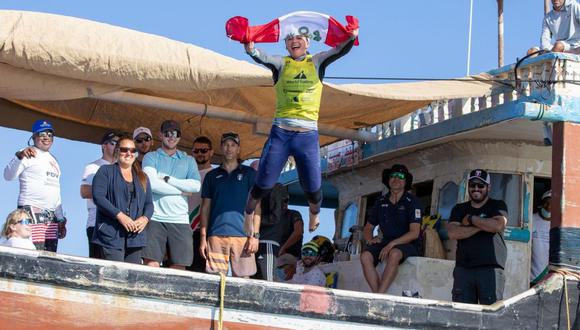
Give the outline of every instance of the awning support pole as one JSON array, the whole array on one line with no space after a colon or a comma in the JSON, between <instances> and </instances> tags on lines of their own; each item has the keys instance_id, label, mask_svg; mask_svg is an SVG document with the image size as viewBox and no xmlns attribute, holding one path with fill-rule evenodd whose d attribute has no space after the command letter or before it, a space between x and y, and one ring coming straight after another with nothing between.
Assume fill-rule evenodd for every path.
<instances>
[{"instance_id":1,"label":"awning support pole","mask_svg":"<svg viewBox=\"0 0 580 330\"><path fill-rule=\"evenodd\" d=\"M136 105L173 111L190 114L200 115L204 115L210 118L229 120L254 124L270 120L246 112L220 107L159 97L122 91L120 92L114 92L101 95L91 95L90 97L94 99L127 104ZM319 134L322 135L365 142L372 142L378 140L378 135L374 133L364 131L360 131L326 124L319 124Z\"/></svg>"}]
</instances>

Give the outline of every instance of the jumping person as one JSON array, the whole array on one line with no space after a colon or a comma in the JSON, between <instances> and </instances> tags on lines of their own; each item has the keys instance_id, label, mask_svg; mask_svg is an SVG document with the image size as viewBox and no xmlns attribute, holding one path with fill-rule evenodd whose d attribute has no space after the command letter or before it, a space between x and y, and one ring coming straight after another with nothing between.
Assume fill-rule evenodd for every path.
<instances>
[{"instance_id":1,"label":"jumping person","mask_svg":"<svg viewBox=\"0 0 580 330\"><path fill-rule=\"evenodd\" d=\"M257 204L274 186L289 155L294 156L301 184L309 204L309 231L315 231L319 224L319 213L322 200L319 143L317 124L323 85L322 84L326 68L329 64L348 53L353 46L358 35L358 28L350 32L350 39L330 50L311 55L307 52L311 35L299 33L289 33L285 38L285 44L289 56L272 56L254 47L254 42L245 43L244 48L254 61L267 67L272 71L276 97L276 109L275 116L269 137L264 146L256 179L246 206L244 229L248 232L253 232L252 224L253 214Z\"/></svg>"}]
</instances>

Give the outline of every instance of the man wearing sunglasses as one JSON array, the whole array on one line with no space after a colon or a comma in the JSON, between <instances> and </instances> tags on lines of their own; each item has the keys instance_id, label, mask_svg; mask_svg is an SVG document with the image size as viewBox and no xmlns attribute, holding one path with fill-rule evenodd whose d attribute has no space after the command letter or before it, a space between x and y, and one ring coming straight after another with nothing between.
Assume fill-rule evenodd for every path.
<instances>
[{"instance_id":1,"label":"man wearing sunglasses","mask_svg":"<svg viewBox=\"0 0 580 330\"><path fill-rule=\"evenodd\" d=\"M413 177L405 165L395 164L390 168L384 169L382 173L382 183L389 189L388 193L379 197L372 208L369 218L363 229L363 237L367 243L366 250L362 253L360 258L364 276L373 293L386 293L396 276L400 264L410 257L419 255L417 239L420 231L421 212L422 208L420 200L410 193L412 186ZM376 267L381 260L385 265L382 276L377 272ZM379 226L382 233L382 238L373 236L375 226Z\"/></svg>"},{"instance_id":2,"label":"man wearing sunglasses","mask_svg":"<svg viewBox=\"0 0 580 330\"><path fill-rule=\"evenodd\" d=\"M60 178L61 172L58 162L49 151L54 141L54 130L52 124L46 120L37 120L32 127L32 134L31 140L34 144L18 151L4 170L4 178L8 181L18 178L20 183L20 191L18 199L18 208L22 208L28 211L33 219L32 230L32 240L38 250L57 251L58 239L66 236L65 219L63 214L60 191Z\"/></svg>"},{"instance_id":3,"label":"man wearing sunglasses","mask_svg":"<svg viewBox=\"0 0 580 330\"><path fill-rule=\"evenodd\" d=\"M190 270L200 272L205 272L206 264L205 258L199 254L200 241L201 201L201 191L193 194L189 197L189 215L191 227L193 231L193 249L195 257L192 265L187 269ZM206 174L212 169L211 162L214 153L211 140L205 136L198 136L193 143L192 154L196 162L200 176L202 186Z\"/></svg>"},{"instance_id":4,"label":"man wearing sunglasses","mask_svg":"<svg viewBox=\"0 0 580 330\"><path fill-rule=\"evenodd\" d=\"M114 159L114 154L115 148L119 139L119 134L112 132L106 132L101 139L101 145L102 157L90 163L85 167L81 181L80 192L81 197L87 200L87 205L88 215L86 229L89 247L89 258L101 258L101 249L99 245L92 243L93 234L96 220L96 206L93 201L92 188L92 181L99 168L103 165L107 165L113 163Z\"/></svg>"},{"instance_id":5,"label":"man wearing sunglasses","mask_svg":"<svg viewBox=\"0 0 580 330\"><path fill-rule=\"evenodd\" d=\"M177 148L181 135L181 128L179 122L168 120L162 123L159 135L161 142L161 147L155 151L148 152L143 161L143 169L149 178L153 195L154 212L150 222L147 227L147 245L143 250L143 257L145 265L159 267L167 254L171 268L184 269L192 264L194 256L193 249L192 231L189 223L188 202L189 195L200 190L200 179L196 163L193 158Z\"/></svg>"},{"instance_id":6,"label":"man wearing sunglasses","mask_svg":"<svg viewBox=\"0 0 580 330\"><path fill-rule=\"evenodd\" d=\"M489 305L503 298L503 292L505 280L504 271L507 254L507 249L502 234L506 226L508 214L507 207L504 201L493 199L489 197L491 190L491 177L485 170L477 169L471 171L468 180L469 201L456 205L452 210L448 225L448 238L457 240L456 263L453 275L454 280L452 294L452 298L454 302Z\"/></svg>"},{"instance_id":7,"label":"man wearing sunglasses","mask_svg":"<svg viewBox=\"0 0 580 330\"><path fill-rule=\"evenodd\" d=\"M313 232L318 227L320 208L322 203L320 157L318 130L318 122L325 70L332 63L349 52L352 48L358 35L358 28L350 32L350 39L329 50L310 55L307 51L311 40L307 30L298 29L288 34L284 39L288 56L272 56L254 47L254 41L244 44L246 52L255 61L271 70L276 94L276 109L270 135L264 146L261 158L261 163L256 180L246 207L245 227L247 231L252 231L251 227L252 215L258 202L263 199L274 186L289 156L293 156L296 162L299 179L309 205L309 231Z\"/></svg>"},{"instance_id":8,"label":"man wearing sunglasses","mask_svg":"<svg viewBox=\"0 0 580 330\"><path fill-rule=\"evenodd\" d=\"M310 285L324 287L326 284L326 277L323 271L318 267L320 260L319 246L315 242L311 241L303 244L301 251L301 259L296 266L296 271L292 278L287 283Z\"/></svg>"},{"instance_id":9,"label":"man wearing sunglasses","mask_svg":"<svg viewBox=\"0 0 580 330\"><path fill-rule=\"evenodd\" d=\"M136 161L142 166L142 162L145 155L150 152L153 147L152 133L149 128L143 127L139 127L134 130L133 135L133 139L135 143L138 153Z\"/></svg>"}]
</instances>

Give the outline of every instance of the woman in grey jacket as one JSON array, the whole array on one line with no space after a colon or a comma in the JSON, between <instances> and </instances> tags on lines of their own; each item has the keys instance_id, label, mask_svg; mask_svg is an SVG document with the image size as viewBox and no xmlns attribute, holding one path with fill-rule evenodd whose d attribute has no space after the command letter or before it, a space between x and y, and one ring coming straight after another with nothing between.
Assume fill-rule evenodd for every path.
<instances>
[{"instance_id":1,"label":"woman in grey jacket","mask_svg":"<svg viewBox=\"0 0 580 330\"><path fill-rule=\"evenodd\" d=\"M97 207L96 224L92 242L101 246L104 260L122 261L141 264L141 250L147 243L145 228L153 213L153 206L151 190L149 180L136 161L136 149L133 140L127 137L123 137L118 141L115 151L116 163L109 165L104 165L100 167L93 180L92 187L93 198Z\"/></svg>"}]
</instances>

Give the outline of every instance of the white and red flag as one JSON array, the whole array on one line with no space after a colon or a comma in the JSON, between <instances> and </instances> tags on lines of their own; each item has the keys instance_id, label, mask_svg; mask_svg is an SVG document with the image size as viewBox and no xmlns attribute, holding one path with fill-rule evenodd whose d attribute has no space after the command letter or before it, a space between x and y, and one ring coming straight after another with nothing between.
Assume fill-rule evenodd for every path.
<instances>
[{"instance_id":1,"label":"white and red flag","mask_svg":"<svg viewBox=\"0 0 580 330\"><path fill-rule=\"evenodd\" d=\"M258 43L277 42L284 39L287 35L295 35L299 34L308 35L312 40L321 41L329 46L334 47L349 39L351 31L358 29L358 19L353 16L346 16L347 25L344 26L334 18L328 15L315 12L305 11L300 11L288 14L262 25L250 26L247 18L239 16L230 18L226 23L226 33L229 38L243 43L247 43L251 41ZM358 46L358 38L354 44Z\"/></svg>"}]
</instances>

